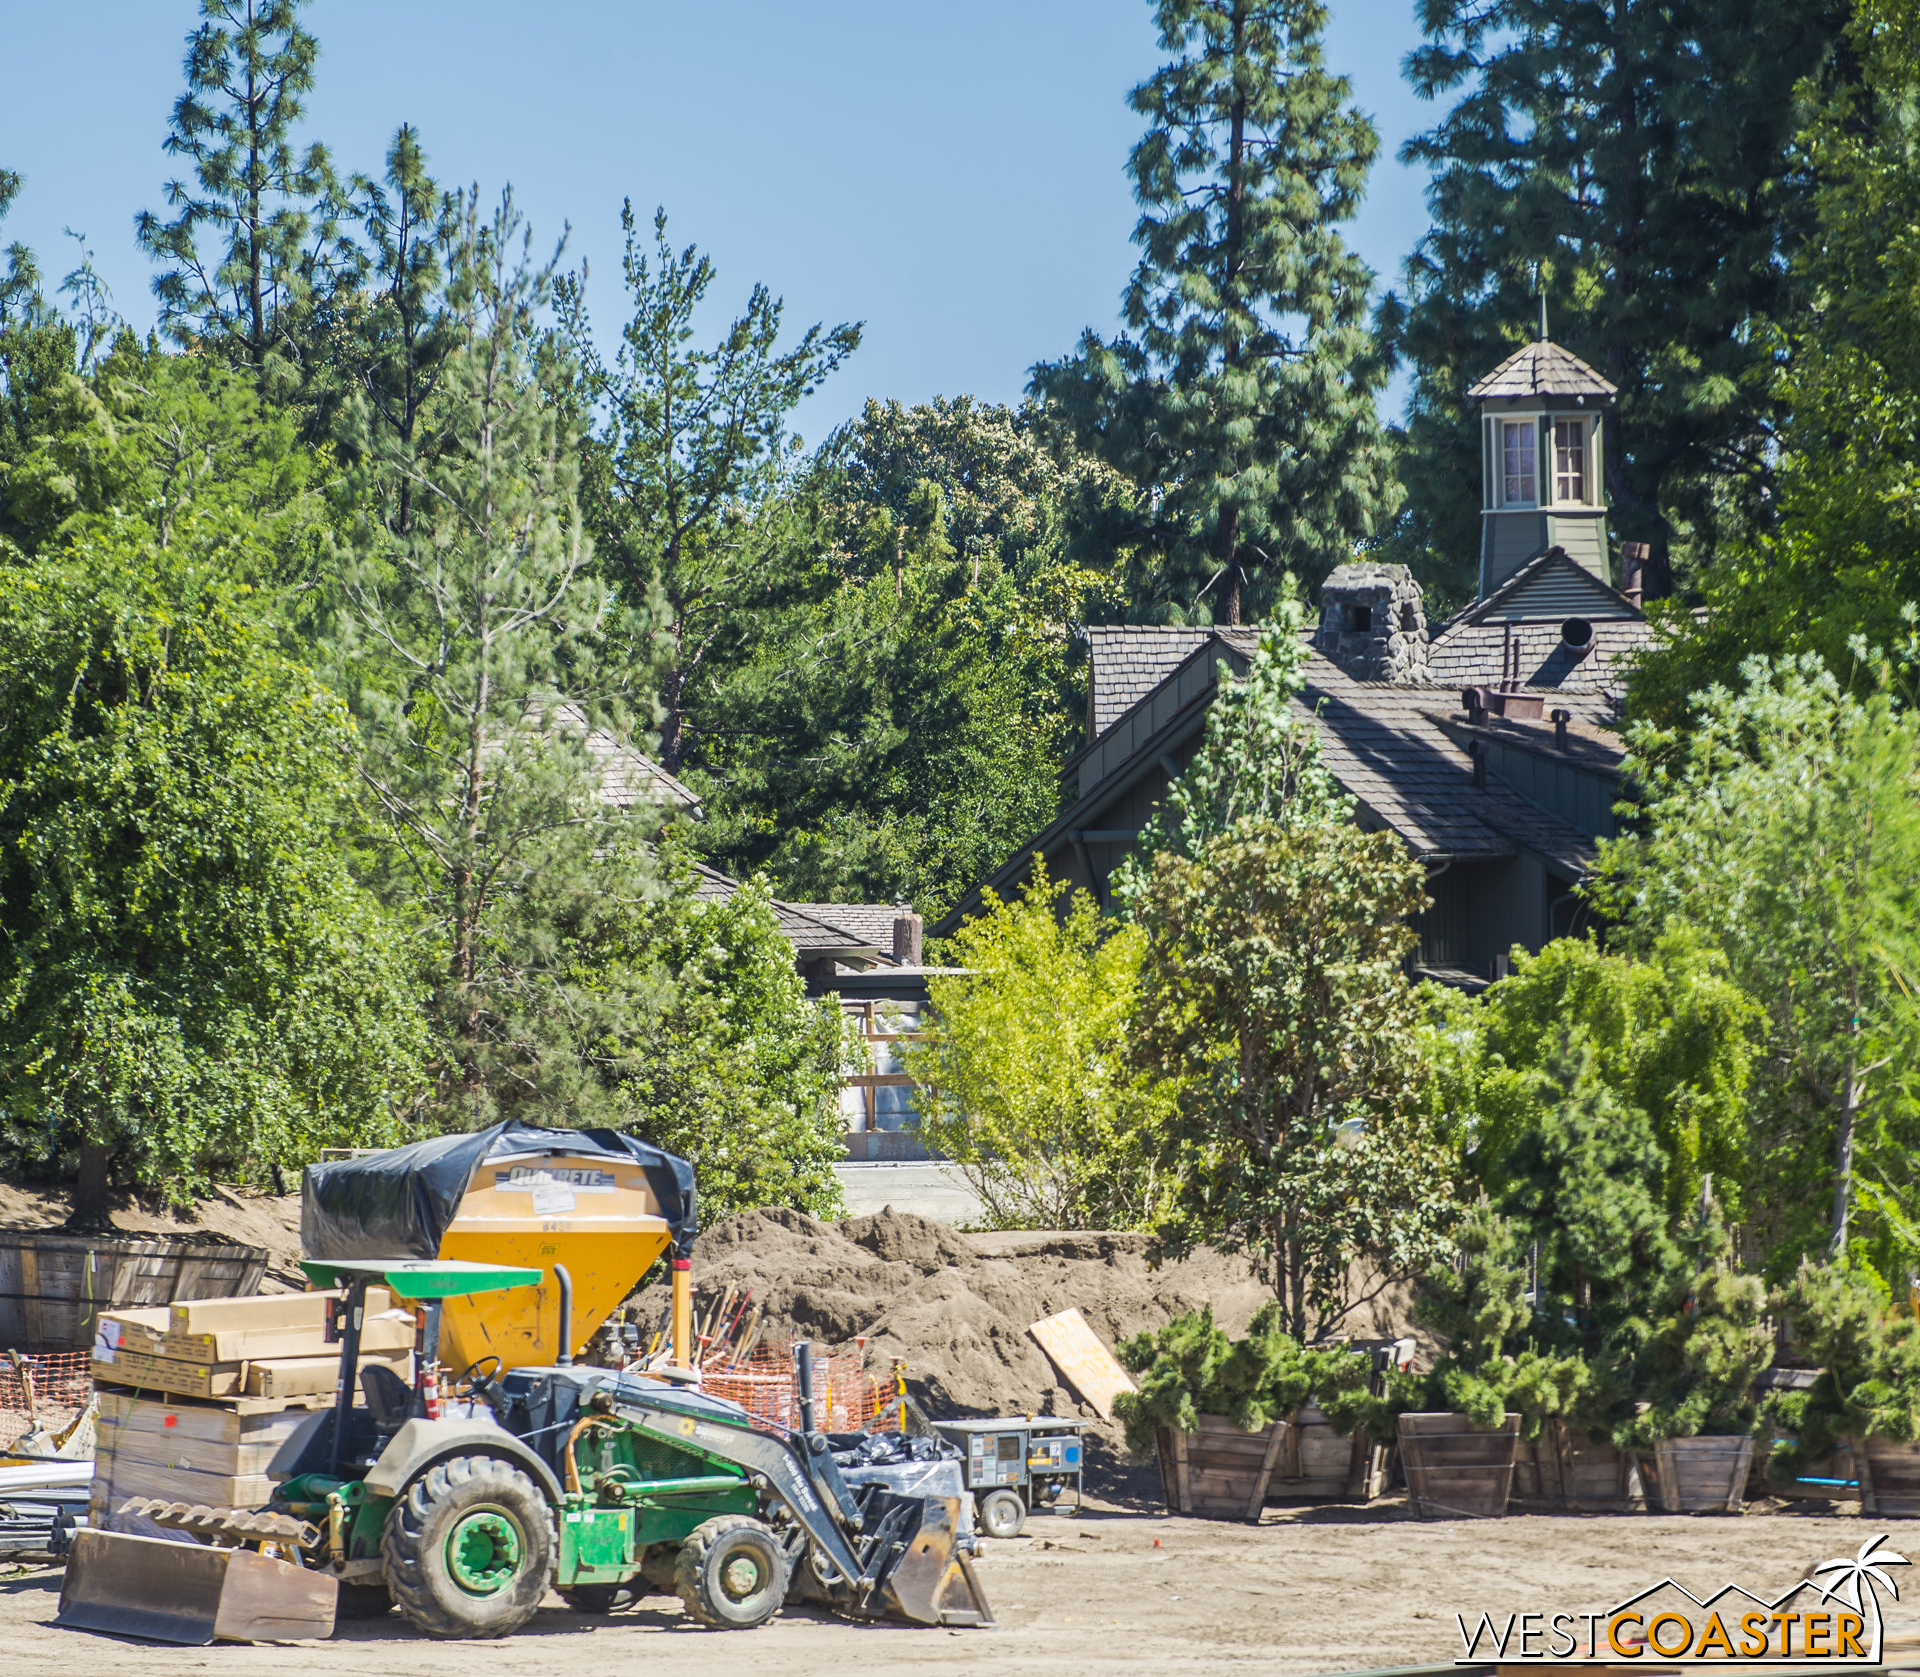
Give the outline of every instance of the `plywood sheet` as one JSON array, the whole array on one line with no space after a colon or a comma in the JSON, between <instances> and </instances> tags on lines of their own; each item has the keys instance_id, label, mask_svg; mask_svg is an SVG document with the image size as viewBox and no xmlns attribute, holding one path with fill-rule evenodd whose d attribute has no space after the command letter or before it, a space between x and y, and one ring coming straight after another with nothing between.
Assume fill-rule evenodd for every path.
<instances>
[{"instance_id":1,"label":"plywood sheet","mask_svg":"<svg viewBox=\"0 0 1920 1677\"><path fill-rule=\"evenodd\" d=\"M1032 1324L1029 1330L1061 1374L1103 1419L1112 1419L1112 1400L1121 1393L1135 1390L1132 1380L1075 1308Z\"/></svg>"}]
</instances>

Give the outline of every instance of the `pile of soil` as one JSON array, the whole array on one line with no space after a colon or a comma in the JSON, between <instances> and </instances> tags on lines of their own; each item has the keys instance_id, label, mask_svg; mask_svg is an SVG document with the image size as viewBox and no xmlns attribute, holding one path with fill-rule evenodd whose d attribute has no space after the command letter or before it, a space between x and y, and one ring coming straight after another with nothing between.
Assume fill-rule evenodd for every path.
<instances>
[{"instance_id":1,"label":"pile of soil","mask_svg":"<svg viewBox=\"0 0 1920 1677\"><path fill-rule=\"evenodd\" d=\"M692 1272L702 1294L749 1287L770 1323L843 1349L864 1336L870 1365L884 1369L893 1355L905 1358L910 1386L929 1412L945 1416L1041 1413L1090 1416L1027 1331L1031 1323L1075 1307L1108 1345L1209 1302L1226 1331L1238 1333L1269 1294L1245 1261L1209 1252L1154 1270L1145 1261L1146 1236L1127 1232L968 1234L922 1217L890 1210L832 1225L789 1210L764 1209L731 1217L698 1237ZM654 1288L641 1303L664 1308L664 1289Z\"/></svg>"}]
</instances>

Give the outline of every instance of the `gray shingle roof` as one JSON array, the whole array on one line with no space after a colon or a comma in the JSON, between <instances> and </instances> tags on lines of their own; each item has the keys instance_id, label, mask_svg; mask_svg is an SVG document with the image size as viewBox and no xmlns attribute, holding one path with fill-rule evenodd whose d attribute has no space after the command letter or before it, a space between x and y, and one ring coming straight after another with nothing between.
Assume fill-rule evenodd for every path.
<instances>
[{"instance_id":1,"label":"gray shingle roof","mask_svg":"<svg viewBox=\"0 0 1920 1677\"><path fill-rule=\"evenodd\" d=\"M1650 641L1652 632L1644 621L1600 622L1593 623L1593 638L1583 657L1564 644L1558 624L1547 623L1513 625L1511 637L1519 646L1520 679L1526 687L1551 689L1556 693L1617 693L1624 685L1623 659ZM1504 624L1463 624L1429 646L1429 667L1434 684L1448 688L1499 684L1507 652L1508 630Z\"/></svg>"},{"instance_id":2,"label":"gray shingle roof","mask_svg":"<svg viewBox=\"0 0 1920 1677\"><path fill-rule=\"evenodd\" d=\"M906 911L887 904L793 903L787 906L816 919L844 929L889 955L893 948L893 926L895 918Z\"/></svg>"},{"instance_id":3,"label":"gray shingle roof","mask_svg":"<svg viewBox=\"0 0 1920 1677\"><path fill-rule=\"evenodd\" d=\"M676 805L697 817L703 808L699 796L652 760L607 729L589 726L585 712L574 704L562 702L553 711L566 732L584 731L586 751L598 770L602 800L625 811L648 799L664 806Z\"/></svg>"},{"instance_id":4,"label":"gray shingle roof","mask_svg":"<svg viewBox=\"0 0 1920 1677\"><path fill-rule=\"evenodd\" d=\"M1551 341L1539 341L1524 346L1466 391L1469 400L1542 396L1573 396L1612 397L1616 388L1591 367Z\"/></svg>"},{"instance_id":5,"label":"gray shingle roof","mask_svg":"<svg viewBox=\"0 0 1920 1677\"><path fill-rule=\"evenodd\" d=\"M1528 801L1491 772L1484 788L1474 788L1468 756L1429 714L1438 697L1432 688L1358 682L1318 652L1311 654L1300 704L1315 713L1321 725L1322 760L1344 790L1356 798L1372 821L1394 829L1417 855L1507 856L1523 845L1577 876L1590 868L1596 851L1590 838ZM1604 713L1605 700L1568 695L1566 703L1591 725ZM1245 658L1254 652L1254 631L1220 631L1220 635Z\"/></svg>"},{"instance_id":6,"label":"gray shingle roof","mask_svg":"<svg viewBox=\"0 0 1920 1677\"><path fill-rule=\"evenodd\" d=\"M886 908L887 924L883 940L869 937L867 924L852 926L826 918L827 913L842 914L850 907L870 917L877 905L803 905L774 900L772 906L782 932L799 955L817 957L832 953L869 959L877 955L884 964L893 966L891 921L894 909ZM702 901L723 901L740 889L739 882L707 864L695 862L695 898Z\"/></svg>"},{"instance_id":7,"label":"gray shingle roof","mask_svg":"<svg viewBox=\"0 0 1920 1677\"><path fill-rule=\"evenodd\" d=\"M1087 631L1090 650L1089 685L1092 740L1100 737L1132 706L1153 690L1211 636L1211 629L1139 625L1091 626Z\"/></svg>"}]
</instances>

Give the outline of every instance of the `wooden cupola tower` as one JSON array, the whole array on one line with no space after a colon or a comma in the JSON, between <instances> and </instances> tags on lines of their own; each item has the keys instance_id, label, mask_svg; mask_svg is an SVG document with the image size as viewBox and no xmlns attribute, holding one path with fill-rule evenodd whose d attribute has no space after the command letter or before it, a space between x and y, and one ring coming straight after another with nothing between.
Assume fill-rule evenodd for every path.
<instances>
[{"instance_id":1,"label":"wooden cupola tower","mask_svg":"<svg viewBox=\"0 0 1920 1677\"><path fill-rule=\"evenodd\" d=\"M1479 594L1483 600L1526 563L1555 546L1603 583L1610 583L1601 451L1601 418L1615 396L1615 387L1578 358L1545 339L1524 346L1466 392L1481 408L1483 507Z\"/></svg>"}]
</instances>

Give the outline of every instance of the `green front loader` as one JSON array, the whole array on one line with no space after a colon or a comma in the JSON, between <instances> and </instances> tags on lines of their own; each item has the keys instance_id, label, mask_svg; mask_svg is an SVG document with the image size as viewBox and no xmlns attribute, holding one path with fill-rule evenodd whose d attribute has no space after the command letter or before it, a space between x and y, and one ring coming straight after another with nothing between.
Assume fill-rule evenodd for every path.
<instances>
[{"instance_id":1,"label":"green front loader","mask_svg":"<svg viewBox=\"0 0 1920 1677\"><path fill-rule=\"evenodd\" d=\"M849 1615L933 1625L987 1625L993 1620L957 1534L957 1499L896 1496L880 1486L847 1487L813 1421L807 1357L800 1358L802 1431L787 1438L755 1429L744 1410L678 1382L559 1363L504 1371L492 1357L464 1368L441 1399L430 1384L442 1301L542 1281L544 1272L468 1263L398 1260L305 1263L317 1285L345 1287L339 1400L288 1440L269 1469L279 1488L267 1509L234 1512L147 1501L122 1510L203 1541L197 1546L103 1530L76 1533L58 1620L64 1625L185 1642L330 1634L334 1619L400 1612L423 1633L442 1638L504 1637L529 1619L550 1587L581 1612L604 1613L646 1594L675 1594L695 1621L717 1628L752 1628L790 1601L809 1601ZM364 1293L374 1283L424 1308L419 1378L412 1387L377 1364L361 1371L362 1402L352 1389ZM571 1281L559 1266L564 1321Z\"/></svg>"}]
</instances>

